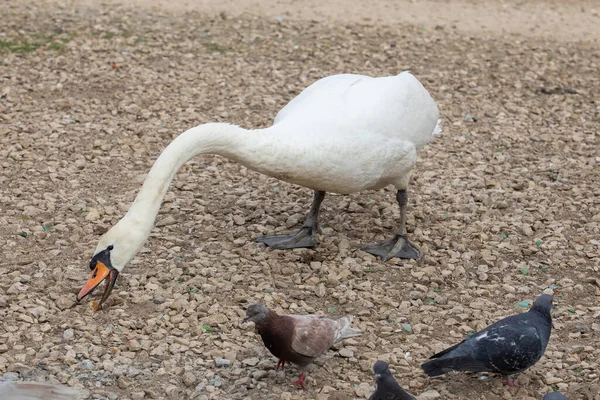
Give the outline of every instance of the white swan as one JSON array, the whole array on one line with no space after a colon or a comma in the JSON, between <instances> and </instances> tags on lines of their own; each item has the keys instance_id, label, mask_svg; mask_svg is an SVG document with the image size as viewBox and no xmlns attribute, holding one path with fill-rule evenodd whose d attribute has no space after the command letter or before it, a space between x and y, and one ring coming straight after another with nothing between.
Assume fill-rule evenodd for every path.
<instances>
[{"instance_id":1,"label":"white swan","mask_svg":"<svg viewBox=\"0 0 600 400\"><path fill-rule=\"evenodd\" d=\"M125 216L101 238L90 263L92 274L78 296L79 301L106 278L107 284L99 307L107 299L119 273L138 251L149 235L163 199L173 177L186 161L198 154L213 153L232 159L253 170L293 183L313 189L315 193L312 206L304 224L298 232L286 235L263 236L256 240L276 249L315 247L319 207L327 191L345 194L371 189L379 189L391 184L397 188L397 200L400 207L400 226L398 234L392 239L381 244L366 246L362 249L385 259L393 257L416 258L420 252L407 241L405 225L407 197L406 191L411 170L417 159L417 150L427 144L440 130L438 107L422 84L410 73L404 72L396 76L373 78L367 76L348 74L330 76L313 83L279 112L272 126L264 129L250 130L224 123L210 123L191 128L172 141L156 160L135 200Z\"/></svg>"}]
</instances>

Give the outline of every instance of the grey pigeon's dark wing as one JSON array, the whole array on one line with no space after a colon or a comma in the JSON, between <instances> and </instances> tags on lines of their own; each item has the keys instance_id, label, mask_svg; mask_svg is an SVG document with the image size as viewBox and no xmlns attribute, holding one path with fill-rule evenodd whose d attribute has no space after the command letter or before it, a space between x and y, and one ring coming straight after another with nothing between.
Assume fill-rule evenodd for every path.
<instances>
[{"instance_id":1,"label":"grey pigeon's dark wing","mask_svg":"<svg viewBox=\"0 0 600 400\"><path fill-rule=\"evenodd\" d=\"M516 324L505 324L493 325L474 335L460 344L453 350L445 353L438 359L453 359L452 369L468 371L484 371L506 373L514 373L530 367L542 356L544 350L538 328L527 324L518 323Z\"/></svg>"},{"instance_id":2,"label":"grey pigeon's dark wing","mask_svg":"<svg viewBox=\"0 0 600 400\"><path fill-rule=\"evenodd\" d=\"M459 343L431 356L430 358L439 358L451 352L471 339L480 335L485 334L485 332L490 332L493 334L507 326L524 324L527 326L529 317L528 313L524 313L507 317L488 326L482 330L474 333L471 337L464 340Z\"/></svg>"}]
</instances>

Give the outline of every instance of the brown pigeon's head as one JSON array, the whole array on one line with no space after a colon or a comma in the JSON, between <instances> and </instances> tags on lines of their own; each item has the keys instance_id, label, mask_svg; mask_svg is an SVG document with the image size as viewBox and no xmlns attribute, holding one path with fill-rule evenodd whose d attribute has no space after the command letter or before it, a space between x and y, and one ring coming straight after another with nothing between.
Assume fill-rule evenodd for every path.
<instances>
[{"instance_id":1,"label":"brown pigeon's head","mask_svg":"<svg viewBox=\"0 0 600 400\"><path fill-rule=\"evenodd\" d=\"M256 324L259 324L264 321L268 314L269 310L266 306L259 304L255 304L250 306L249 306L247 310L246 315L242 322L252 321Z\"/></svg>"}]
</instances>

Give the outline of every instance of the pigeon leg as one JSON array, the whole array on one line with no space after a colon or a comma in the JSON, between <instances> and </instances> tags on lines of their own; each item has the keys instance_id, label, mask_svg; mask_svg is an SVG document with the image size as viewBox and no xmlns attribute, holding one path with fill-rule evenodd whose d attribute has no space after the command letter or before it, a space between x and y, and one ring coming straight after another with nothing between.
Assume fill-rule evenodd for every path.
<instances>
[{"instance_id":1,"label":"pigeon leg","mask_svg":"<svg viewBox=\"0 0 600 400\"><path fill-rule=\"evenodd\" d=\"M503 380L502 379L502 383L514 388L514 387L518 387L518 383L517 383L516 379L507 378Z\"/></svg>"},{"instance_id":2,"label":"pigeon leg","mask_svg":"<svg viewBox=\"0 0 600 400\"><path fill-rule=\"evenodd\" d=\"M302 372L300 375L298 380L292 382L292 384L299 386L304 389L305 387L305 383L306 373L307 372L303 371Z\"/></svg>"},{"instance_id":3,"label":"pigeon leg","mask_svg":"<svg viewBox=\"0 0 600 400\"><path fill-rule=\"evenodd\" d=\"M315 191L313 201L311 208L303 225L298 231L290 234L268 235L261 236L255 239L256 242L263 243L274 249L310 248L316 247L317 243L316 234L318 230L318 215L320 206L325 196L326 192L322 191Z\"/></svg>"},{"instance_id":4,"label":"pigeon leg","mask_svg":"<svg viewBox=\"0 0 600 400\"><path fill-rule=\"evenodd\" d=\"M406 226L406 209L408 201L408 198L406 189L398 190L396 198L400 209L400 226L399 231L394 238L380 243L362 246L361 250L380 257L384 262L394 257L406 259L416 259L420 257L420 251L408 241Z\"/></svg>"},{"instance_id":5,"label":"pigeon leg","mask_svg":"<svg viewBox=\"0 0 600 400\"><path fill-rule=\"evenodd\" d=\"M275 369L276 372L281 368L282 371L284 371L286 361L284 360L279 359L277 365Z\"/></svg>"}]
</instances>

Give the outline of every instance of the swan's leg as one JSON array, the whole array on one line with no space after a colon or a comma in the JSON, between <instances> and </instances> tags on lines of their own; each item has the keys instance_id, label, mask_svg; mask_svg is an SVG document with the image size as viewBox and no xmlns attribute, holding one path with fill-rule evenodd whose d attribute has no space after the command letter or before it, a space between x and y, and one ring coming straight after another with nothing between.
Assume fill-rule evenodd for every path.
<instances>
[{"instance_id":1,"label":"swan's leg","mask_svg":"<svg viewBox=\"0 0 600 400\"><path fill-rule=\"evenodd\" d=\"M308 248L316 247L317 243L316 234L318 230L318 215L320 206L325 196L326 192L324 191L315 191L313 201L311 208L303 225L298 231L290 234L272 235L267 235L256 238L256 242L264 243L274 249Z\"/></svg>"},{"instance_id":2,"label":"swan's leg","mask_svg":"<svg viewBox=\"0 0 600 400\"><path fill-rule=\"evenodd\" d=\"M398 234L393 239L380 243L361 247L362 250L374 255L381 257L384 262L394 257L408 259L416 259L420 257L420 253L418 249L409 242L407 237L406 222L406 207L408 202L408 198L406 189L400 189L397 193L397 200L400 210L400 226Z\"/></svg>"}]
</instances>

